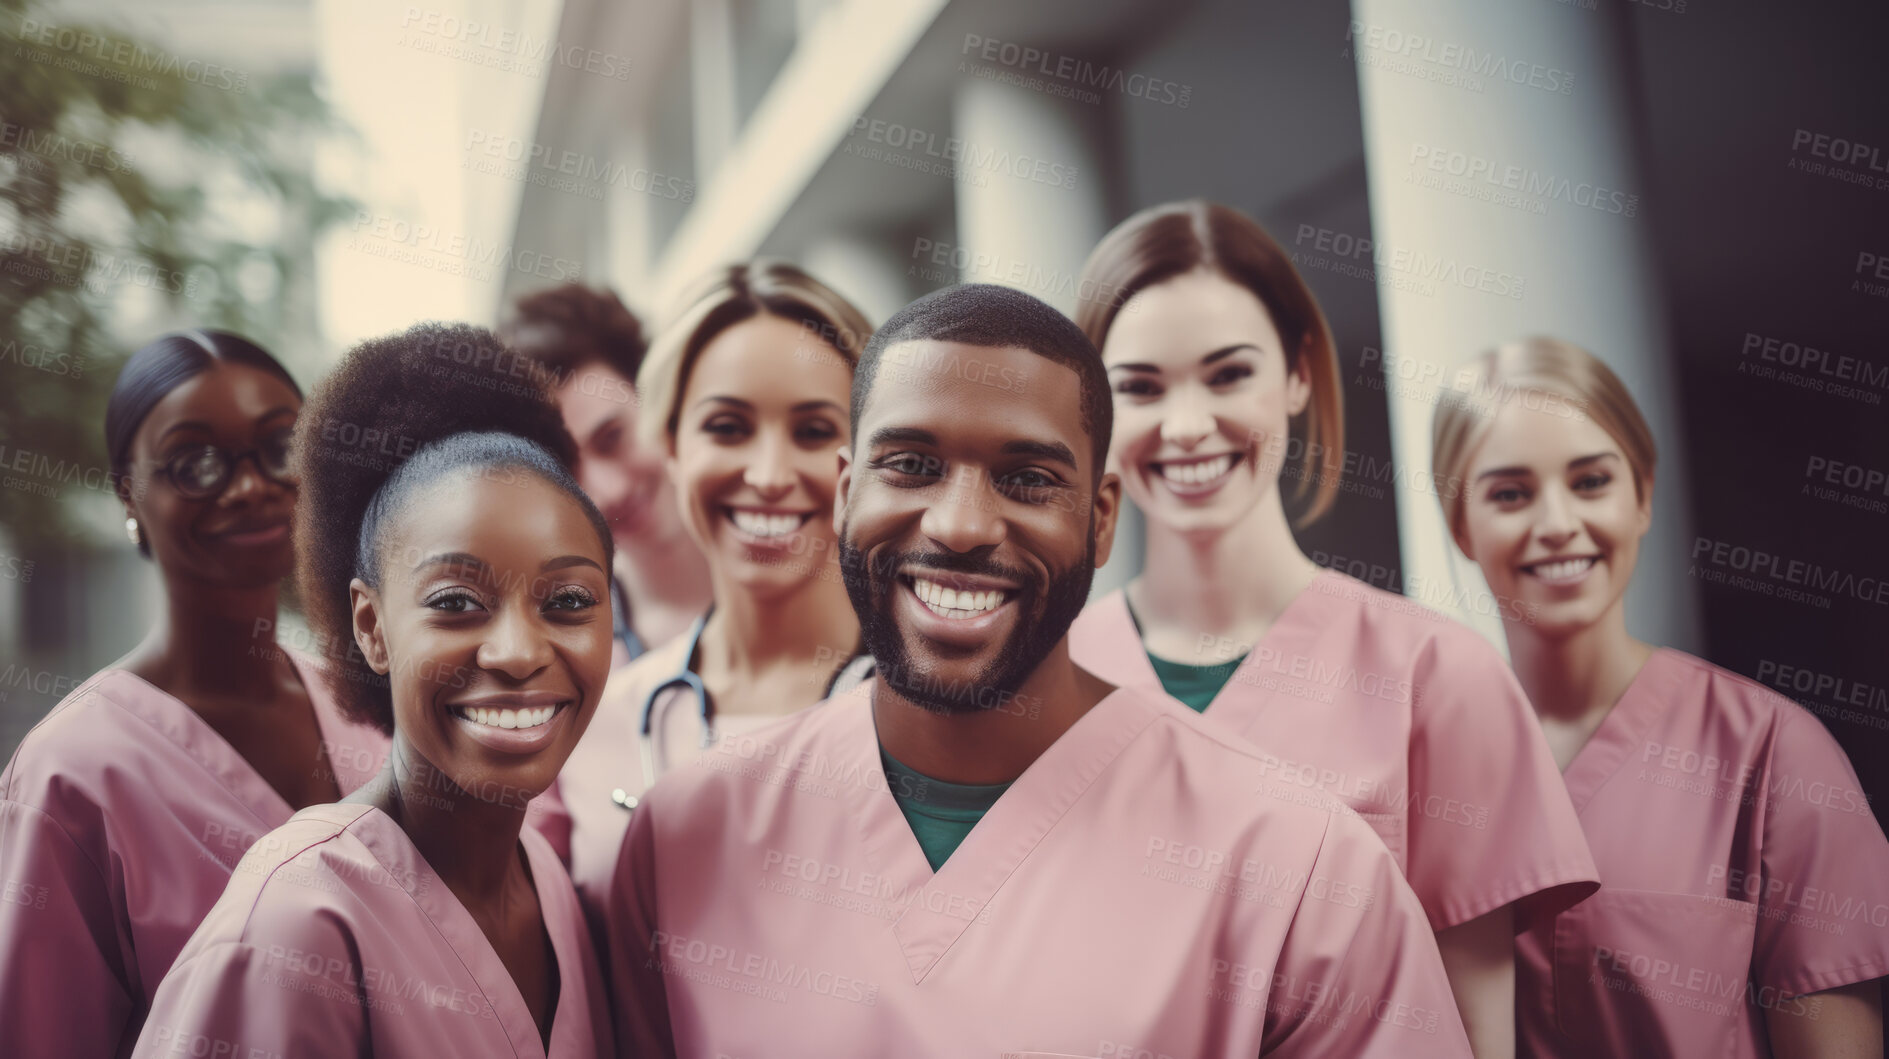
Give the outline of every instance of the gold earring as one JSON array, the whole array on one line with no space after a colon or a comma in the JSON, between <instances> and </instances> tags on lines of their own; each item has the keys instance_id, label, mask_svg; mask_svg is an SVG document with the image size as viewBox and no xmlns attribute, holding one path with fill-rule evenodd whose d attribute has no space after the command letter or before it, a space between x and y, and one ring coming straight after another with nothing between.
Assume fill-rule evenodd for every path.
<instances>
[{"instance_id":1,"label":"gold earring","mask_svg":"<svg viewBox=\"0 0 1889 1059\"><path fill-rule=\"evenodd\" d=\"M125 522L125 528L127 537L134 546L141 544L141 535L139 525L135 517L128 517Z\"/></svg>"}]
</instances>

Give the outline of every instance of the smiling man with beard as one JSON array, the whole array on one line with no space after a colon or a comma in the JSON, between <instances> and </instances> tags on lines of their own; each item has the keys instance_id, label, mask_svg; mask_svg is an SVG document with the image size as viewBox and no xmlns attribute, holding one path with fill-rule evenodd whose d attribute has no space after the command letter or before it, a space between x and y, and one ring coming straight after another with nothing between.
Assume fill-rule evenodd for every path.
<instances>
[{"instance_id":1,"label":"smiling man with beard","mask_svg":"<svg viewBox=\"0 0 1889 1059\"><path fill-rule=\"evenodd\" d=\"M722 746L654 787L633 816L611 888L608 928L624 1056L888 1055L1043 1056L1468 1055L1468 1046L1427 921L1388 851L1364 823L1312 791L1280 790L1258 751L1214 731L1183 705L1109 684L1071 663L1065 636L1112 544L1121 484L1104 470L1111 402L1099 354L1073 323L1036 299L1006 288L969 284L933 293L895 314L868 343L854 376L852 449L842 452L836 511L845 581L879 676L821 706Z\"/></svg>"}]
</instances>

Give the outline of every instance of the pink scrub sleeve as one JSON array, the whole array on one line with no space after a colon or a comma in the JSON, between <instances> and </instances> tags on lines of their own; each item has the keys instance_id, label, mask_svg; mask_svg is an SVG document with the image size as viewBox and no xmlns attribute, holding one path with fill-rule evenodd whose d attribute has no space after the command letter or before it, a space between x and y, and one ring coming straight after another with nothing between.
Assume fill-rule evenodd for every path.
<instances>
[{"instance_id":1,"label":"pink scrub sleeve","mask_svg":"<svg viewBox=\"0 0 1889 1059\"><path fill-rule=\"evenodd\" d=\"M1320 789L1356 811L1379 835L1403 869L1434 931L1453 927L1513 903L1517 929L1576 903L1597 888L1599 876L1582 829L1527 698L1502 657L1479 634L1414 602L1327 569L1299 594L1248 654L1203 714L1266 755L1268 795L1296 800ZM1070 657L1102 678L1121 686L1163 692L1120 589L1087 606L1070 631Z\"/></svg>"},{"instance_id":2,"label":"pink scrub sleeve","mask_svg":"<svg viewBox=\"0 0 1889 1059\"><path fill-rule=\"evenodd\" d=\"M1758 909L1752 964L1753 981L1792 997L1889 975L1889 843L1862 793L1858 779L1842 749L1813 715L1796 707L1781 711L1767 779L1773 792L1763 824L1762 880L1739 879L1733 890L1757 891Z\"/></svg>"},{"instance_id":3,"label":"pink scrub sleeve","mask_svg":"<svg viewBox=\"0 0 1889 1059\"><path fill-rule=\"evenodd\" d=\"M620 850L613 884L607 894L606 928L603 942L610 978L611 1004L620 1059L643 1059L676 1055L662 975L649 954L658 948L650 943L655 926L655 839L652 814L646 810L633 813Z\"/></svg>"},{"instance_id":4,"label":"pink scrub sleeve","mask_svg":"<svg viewBox=\"0 0 1889 1059\"><path fill-rule=\"evenodd\" d=\"M1438 621L1439 628L1414 667L1416 696L1409 754L1408 856L1405 873L1436 931L1459 925L1514 902L1516 928L1568 908L1599 889L1598 872L1560 774L1537 724L1533 710L1511 669L1485 639L1465 627Z\"/></svg>"},{"instance_id":5,"label":"pink scrub sleeve","mask_svg":"<svg viewBox=\"0 0 1889 1059\"><path fill-rule=\"evenodd\" d=\"M326 988L339 988L320 978L282 970L291 959L300 967L316 960L338 969L359 962L345 930L330 916L281 901L259 903L244 936L269 939L266 946L238 940L220 942L186 954L172 969L157 992L134 1055L140 1059L168 1056L289 1057L370 1055L362 1006L336 996L314 1003L295 986L311 980Z\"/></svg>"},{"instance_id":6,"label":"pink scrub sleeve","mask_svg":"<svg viewBox=\"0 0 1889 1059\"><path fill-rule=\"evenodd\" d=\"M1273 992L1309 998L1304 1004L1268 1005L1265 1057L1383 1056L1468 1056L1468 1047L1447 977L1439 970L1435 938L1427 929L1422 907L1369 827L1356 816L1333 812L1311 873L1311 888L1302 897L1276 966L1292 970L1274 973ZM1320 895L1367 895L1363 901L1319 899ZM1297 989L1280 977L1305 979Z\"/></svg>"},{"instance_id":7,"label":"pink scrub sleeve","mask_svg":"<svg viewBox=\"0 0 1889 1059\"><path fill-rule=\"evenodd\" d=\"M0 949L8 955L0 961L0 1053L15 1057L116 1055L134 1004L121 957L129 940L118 937L116 906L102 872L57 822L36 807L8 800L0 803Z\"/></svg>"},{"instance_id":8,"label":"pink scrub sleeve","mask_svg":"<svg viewBox=\"0 0 1889 1059\"><path fill-rule=\"evenodd\" d=\"M0 777L0 1056L126 1055L145 1016L149 996L230 880L231 868L259 837L288 820L293 810L245 759L189 706L126 670L108 669L79 687L34 727ZM319 769L330 770L339 791L349 792L382 768L388 737L343 718L317 662L287 651L304 680L321 734Z\"/></svg>"}]
</instances>

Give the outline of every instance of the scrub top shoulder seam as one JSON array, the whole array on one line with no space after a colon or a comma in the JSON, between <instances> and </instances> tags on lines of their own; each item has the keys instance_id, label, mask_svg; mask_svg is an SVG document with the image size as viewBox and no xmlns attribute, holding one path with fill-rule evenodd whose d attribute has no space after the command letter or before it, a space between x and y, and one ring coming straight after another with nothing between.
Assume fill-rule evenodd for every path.
<instances>
[{"instance_id":1,"label":"scrub top shoulder seam","mask_svg":"<svg viewBox=\"0 0 1889 1059\"><path fill-rule=\"evenodd\" d=\"M99 671L71 691L33 725L20 740L3 771L7 786L0 790L0 798L13 799L12 788L19 780L19 764L21 755L43 727L55 722L64 723L62 718L86 705L89 699L96 698L113 705L118 703L96 687L103 681L121 670L114 666Z\"/></svg>"},{"instance_id":2,"label":"scrub top shoulder seam","mask_svg":"<svg viewBox=\"0 0 1889 1059\"><path fill-rule=\"evenodd\" d=\"M91 866L101 885L109 889L109 876L87 849L76 840L57 818L39 806L9 797L0 800L44 819L65 841L76 852Z\"/></svg>"},{"instance_id":3,"label":"scrub top shoulder seam","mask_svg":"<svg viewBox=\"0 0 1889 1059\"><path fill-rule=\"evenodd\" d=\"M113 709L123 716L127 724L135 722L147 729L156 737L196 765L199 771L262 825L268 822L256 812L248 798L223 781L223 777L213 765L192 749L179 743L137 710L131 708L99 687L88 693L83 700L77 698L78 692L68 701L73 710L64 710L66 716L83 705L87 709ZM7 770L8 788L0 794L6 801L35 809L57 822L57 818L46 812L46 805L20 797L19 790L22 779L16 766L18 756L26 750L26 740L22 740L21 746L15 750L15 762ZM66 789L83 792L87 803L96 807L98 803L90 795L88 784L98 777L90 772L77 776L62 769L53 773L49 778L53 780L66 781L76 778L80 781L78 785L65 784ZM179 708L190 712L191 717L208 729L208 725L185 704L126 670L109 670L101 673L88 682L87 687L114 673L124 673L127 677L148 685L159 694L171 699ZM54 714L60 714L69 703L63 703L38 724L35 729L53 719ZM109 835L111 829L111 820L101 807L100 816ZM230 746L230 751L247 766L247 762ZM40 794L43 798L47 784L41 784ZM209 729L210 733L221 739L214 729ZM35 734L29 730L28 739ZM127 763L114 761L113 765ZM263 782L258 773L257 780ZM110 877L101 872L102 877Z\"/></svg>"},{"instance_id":4,"label":"scrub top shoulder seam","mask_svg":"<svg viewBox=\"0 0 1889 1059\"><path fill-rule=\"evenodd\" d=\"M148 728L190 760L221 789L228 794L260 823L268 824L267 819L255 809L248 797L225 782L225 776L199 752L199 747L187 746L172 737L142 713L107 697L106 701ZM296 811L228 741L187 704L160 689L156 689L190 715L183 722L186 727L194 723L199 725L249 771L262 789L280 801L292 817ZM264 830L274 829L272 825Z\"/></svg>"},{"instance_id":5,"label":"scrub top shoulder seam","mask_svg":"<svg viewBox=\"0 0 1889 1059\"><path fill-rule=\"evenodd\" d=\"M351 825L372 810L371 806L362 805L362 811L345 825L334 827L331 832L310 840L307 844L284 856L269 868L268 872L258 881L256 892L245 912L241 928L237 933L236 941L249 945L248 935L257 910L266 894L270 894L270 884L276 882L277 873L293 864L295 860L310 851L350 834ZM351 803L331 803L337 807ZM284 828L297 823L292 819ZM323 823L333 825L334 821L322 820ZM232 867L232 877L238 868ZM282 885L295 885L283 881Z\"/></svg>"}]
</instances>

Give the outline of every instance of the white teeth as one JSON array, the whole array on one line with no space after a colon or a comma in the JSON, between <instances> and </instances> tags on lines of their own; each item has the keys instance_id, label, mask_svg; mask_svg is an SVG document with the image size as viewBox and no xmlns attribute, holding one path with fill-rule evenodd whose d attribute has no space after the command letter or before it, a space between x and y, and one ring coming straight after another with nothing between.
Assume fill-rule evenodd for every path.
<instances>
[{"instance_id":1,"label":"white teeth","mask_svg":"<svg viewBox=\"0 0 1889 1059\"><path fill-rule=\"evenodd\" d=\"M556 714L556 706L526 709L494 709L478 707L460 708L456 711L459 715L478 724L490 727L509 729L532 728L548 722Z\"/></svg>"},{"instance_id":2,"label":"white teeth","mask_svg":"<svg viewBox=\"0 0 1889 1059\"><path fill-rule=\"evenodd\" d=\"M803 521L801 515L767 514L739 509L730 509L731 519L739 530L752 536L765 537L782 536L793 532L799 528Z\"/></svg>"},{"instance_id":3,"label":"white teeth","mask_svg":"<svg viewBox=\"0 0 1889 1059\"><path fill-rule=\"evenodd\" d=\"M1539 579L1550 582L1565 582L1577 579L1593 566L1596 560L1591 557L1538 564L1533 567L1533 571Z\"/></svg>"},{"instance_id":4,"label":"white teeth","mask_svg":"<svg viewBox=\"0 0 1889 1059\"><path fill-rule=\"evenodd\" d=\"M1229 453L1206 459L1184 462L1164 462L1159 464L1160 473L1166 480L1179 484L1201 484L1218 478L1229 471L1233 462L1233 455Z\"/></svg>"},{"instance_id":5,"label":"white teeth","mask_svg":"<svg viewBox=\"0 0 1889 1059\"><path fill-rule=\"evenodd\" d=\"M989 611L1004 603L1006 593L1001 590L959 590L946 587L922 578L914 578L913 585L915 594L934 611L949 617L967 617Z\"/></svg>"}]
</instances>

